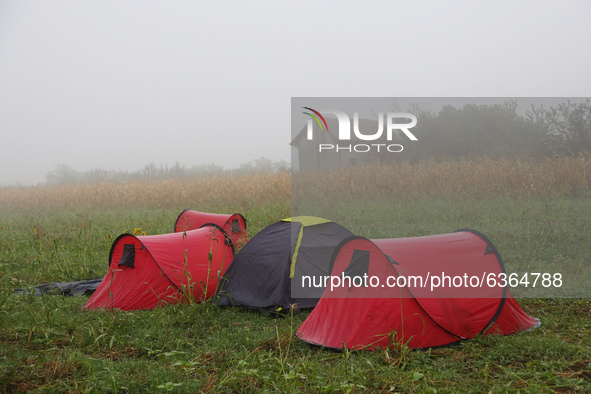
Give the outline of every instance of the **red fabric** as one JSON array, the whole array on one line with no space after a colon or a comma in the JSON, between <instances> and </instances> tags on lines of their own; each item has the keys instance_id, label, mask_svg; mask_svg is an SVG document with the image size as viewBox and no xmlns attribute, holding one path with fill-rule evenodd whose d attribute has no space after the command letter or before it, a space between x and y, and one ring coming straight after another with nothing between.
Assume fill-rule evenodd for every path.
<instances>
[{"instance_id":1,"label":"red fabric","mask_svg":"<svg viewBox=\"0 0 591 394\"><path fill-rule=\"evenodd\" d=\"M451 286L447 288L414 287L366 286L339 286L332 289L330 282L316 307L297 332L298 337L310 343L336 348L371 348L405 344L412 348L442 346L464 338L471 338L486 330L486 334L497 333L507 335L532 327L538 322L526 314L508 291L503 302L503 288ZM443 235L370 241L360 237L347 241L337 252L332 271L332 276L340 276L349 267L354 251L369 251L370 255L367 277L378 276L382 285L387 277L416 276L426 278L433 275L454 277L477 276L481 281L484 273L498 275L502 270L496 254L491 252L486 241L472 232L459 232ZM396 263L391 264L387 255Z\"/></svg>"},{"instance_id":2,"label":"red fabric","mask_svg":"<svg viewBox=\"0 0 591 394\"><path fill-rule=\"evenodd\" d=\"M476 234L469 232L456 232L457 233L409 238L386 239L372 240L377 246L399 264L396 268L399 273L406 276L418 275L424 278L430 278L426 287L412 287L411 292L425 311L447 331L461 338L470 338L483 331L496 313L500 305L503 294L503 287L489 287L486 283L487 277L498 277L502 270L496 255L492 252L485 254L488 244ZM438 281L434 278L442 279L446 286L432 287ZM469 286L471 277L474 284L484 281L483 285L479 287Z\"/></svg>"},{"instance_id":3,"label":"red fabric","mask_svg":"<svg viewBox=\"0 0 591 394\"><path fill-rule=\"evenodd\" d=\"M212 223L221 227L227 234L237 248L242 247L248 240L248 236L246 230L246 222L243 216L239 214L219 214L200 212L192 210L184 210L176 220L174 232L181 232L194 229L197 229L208 223ZM232 224L236 220L238 224L238 228L233 228Z\"/></svg>"},{"instance_id":4,"label":"red fabric","mask_svg":"<svg viewBox=\"0 0 591 394\"><path fill-rule=\"evenodd\" d=\"M93 295L85 305L84 309L103 308L117 308L125 310L152 309L160 304L175 303L187 297L199 301L213 296L217 287L218 277L224 274L233 257L232 249L225 241L225 236L214 227L206 227L181 233L146 236L123 235L116 240L111 251L111 259L109 271ZM135 253L134 268L119 264L126 244L133 244ZM209 258L210 251L212 259L210 264ZM206 283L208 292L204 292Z\"/></svg>"},{"instance_id":5,"label":"red fabric","mask_svg":"<svg viewBox=\"0 0 591 394\"><path fill-rule=\"evenodd\" d=\"M497 334L504 335L510 335L533 327L539 325L539 321L526 313L512 296L510 292L508 292L502 311L497 319L485 333L485 335Z\"/></svg>"},{"instance_id":6,"label":"red fabric","mask_svg":"<svg viewBox=\"0 0 591 394\"><path fill-rule=\"evenodd\" d=\"M331 290L329 285L320 301L298 330L297 335L307 342L334 348L341 348L345 346L350 349L384 347L406 343L411 347L429 347L454 342L457 338L443 330L421 309L407 288L375 287L338 286ZM332 272L332 276L339 276L348 266L354 250L368 250L370 254L368 277L377 276L383 280L388 276L397 276L396 272L380 249L369 240L358 238L346 243L338 253Z\"/></svg>"}]
</instances>

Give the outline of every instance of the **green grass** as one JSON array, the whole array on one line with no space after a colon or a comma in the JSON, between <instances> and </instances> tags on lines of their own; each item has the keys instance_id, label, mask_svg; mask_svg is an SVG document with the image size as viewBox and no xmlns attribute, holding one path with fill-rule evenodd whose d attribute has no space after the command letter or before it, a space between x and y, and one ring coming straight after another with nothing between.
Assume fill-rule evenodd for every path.
<instances>
[{"instance_id":1,"label":"green grass","mask_svg":"<svg viewBox=\"0 0 591 394\"><path fill-rule=\"evenodd\" d=\"M469 228L479 231L491 239L501 254L508 274L516 273L520 279L526 273L536 273L562 274L563 284L559 289L553 286L544 287L537 283L535 288L522 286L512 289L515 296L522 297L591 297L591 277L589 247L591 240L591 197L544 197L514 198L500 197L484 199L454 196L407 199L380 200L361 204L357 201L339 200L332 199L329 203L314 201L298 204L298 210L293 214L308 214L326 217L344 225L356 234L371 238L387 238L410 237L449 233L464 228Z\"/></svg>"},{"instance_id":2,"label":"green grass","mask_svg":"<svg viewBox=\"0 0 591 394\"><path fill-rule=\"evenodd\" d=\"M523 272L545 266L553 270L564 269L583 292L580 299L547 298L519 299L526 312L542 320L541 328L509 337L492 336L475 338L455 346L428 350L335 351L312 346L295 339L294 334L309 312L303 311L280 318L265 316L239 308L219 308L210 304L168 306L151 311L120 312L81 310L88 297L36 296L15 296L12 289L49 282L102 277L107 271L109 247L118 234L140 228L148 234L169 233L177 216L184 207L157 208L51 209L24 208L0 213L0 295L0 392L160 392L229 392L263 390L289 392L448 392L579 392L591 391L591 302L580 277L589 278L590 197L457 199L425 198L418 200L375 201L353 209L345 203L311 204L302 212L332 219L369 238L429 235L471 227L491 237L511 270ZM250 236L275 221L290 215L289 201L280 201L263 205L190 207L195 209L222 212L241 212L248 218Z\"/></svg>"}]
</instances>

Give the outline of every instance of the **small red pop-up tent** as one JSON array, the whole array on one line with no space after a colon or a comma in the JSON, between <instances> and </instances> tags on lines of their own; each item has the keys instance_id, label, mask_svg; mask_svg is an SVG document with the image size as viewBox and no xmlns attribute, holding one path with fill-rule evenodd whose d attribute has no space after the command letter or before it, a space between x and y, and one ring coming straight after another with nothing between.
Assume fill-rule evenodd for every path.
<instances>
[{"instance_id":1,"label":"small red pop-up tent","mask_svg":"<svg viewBox=\"0 0 591 394\"><path fill-rule=\"evenodd\" d=\"M541 323L525 313L502 282L505 269L499 254L488 238L474 230L461 230L451 234L409 238L370 240L357 236L346 239L336 249L331 260L331 272L325 292L316 307L300 327L297 336L306 342L333 348L383 348L405 344L412 348L425 348L445 345L481 334L499 334L506 335L537 327Z\"/></svg>"},{"instance_id":2,"label":"small red pop-up tent","mask_svg":"<svg viewBox=\"0 0 591 394\"><path fill-rule=\"evenodd\" d=\"M201 212L188 209L181 212L175 223L174 232L181 232L189 230L196 229L209 224L214 224L223 229L230 238L236 247L239 248L245 244L248 240L248 236L246 231L247 227L247 222L243 215L238 213L234 214L217 214Z\"/></svg>"},{"instance_id":3,"label":"small red pop-up tent","mask_svg":"<svg viewBox=\"0 0 591 394\"><path fill-rule=\"evenodd\" d=\"M231 241L223 231L214 226L208 226L180 233L145 236L121 235L113 243L109 256L110 266L109 271L93 295L84 306L85 309L104 308L115 308L127 310L152 309L158 305L175 303L188 298L201 301L211 297L215 293L219 279L224 273L234 257L234 247Z\"/></svg>"}]
</instances>

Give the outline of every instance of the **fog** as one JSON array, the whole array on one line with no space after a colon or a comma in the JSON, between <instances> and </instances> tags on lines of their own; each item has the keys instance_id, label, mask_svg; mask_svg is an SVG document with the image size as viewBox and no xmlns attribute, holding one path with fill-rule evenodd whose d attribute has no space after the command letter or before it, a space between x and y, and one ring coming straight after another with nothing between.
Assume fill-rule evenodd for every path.
<instances>
[{"instance_id":1,"label":"fog","mask_svg":"<svg viewBox=\"0 0 591 394\"><path fill-rule=\"evenodd\" d=\"M448 2L338 1L260 2L129 1L0 1L0 185L40 183L57 164L65 164L80 172L96 168L135 171L148 164L193 166L213 163L232 168L261 157L290 161L291 97L568 97L591 96L591 51L591 4L584 1L542 3L534 1L477 3L466 1Z\"/></svg>"}]
</instances>

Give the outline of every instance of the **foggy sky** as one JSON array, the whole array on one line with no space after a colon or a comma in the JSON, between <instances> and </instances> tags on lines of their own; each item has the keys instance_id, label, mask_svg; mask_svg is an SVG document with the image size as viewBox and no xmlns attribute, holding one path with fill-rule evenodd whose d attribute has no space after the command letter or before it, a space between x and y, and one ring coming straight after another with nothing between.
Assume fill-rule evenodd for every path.
<instances>
[{"instance_id":1,"label":"foggy sky","mask_svg":"<svg viewBox=\"0 0 591 394\"><path fill-rule=\"evenodd\" d=\"M81 172L100 167L107 170L137 170L151 162L159 166L178 162L185 167L213 163L232 168L260 157L290 161L290 97L574 97L591 95L591 4L584 1L540 2L536 1L452 2L336 1L228 1L208 2L186 1L46 1L0 0L0 184L34 184L45 181L45 174L61 162Z\"/></svg>"}]
</instances>

